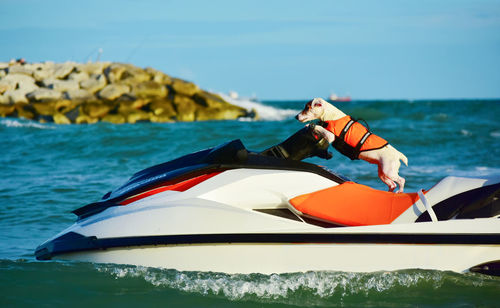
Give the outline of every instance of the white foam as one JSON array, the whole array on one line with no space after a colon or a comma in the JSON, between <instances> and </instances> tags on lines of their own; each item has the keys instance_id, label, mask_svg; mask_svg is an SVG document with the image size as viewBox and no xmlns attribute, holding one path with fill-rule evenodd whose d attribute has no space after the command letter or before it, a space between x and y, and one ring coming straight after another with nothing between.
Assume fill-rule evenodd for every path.
<instances>
[{"instance_id":1,"label":"white foam","mask_svg":"<svg viewBox=\"0 0 500 308\"><path fill-rule=\"evenodd\" d=\"M461 131L460 131L462 135L468 137L468 136L472 136L472 133L469 131L465 129L461 129Z\"/></svg>"},{"instance_id":2,"label":"white foam","mask_svg":"<svg viewBox=\"0 0 500 308\"><path fill-rule=\"evenodd\" d=\"M155 286L171 288L185 292L209 295L222 296L231 300L252 300L282 302L291 303L299 301L304 296L303 292L308 293L319 299L325 299L333 297L343 298L347 296L366 295L370 292L381 292L402 287L412 287L421 283L430 284L435 288L439 288L446 278L445 272L415 270L391 272L361 273L343 272L313 272L269 275L255 274L250 275L196 272L180 272L173 270L165 270L141 267L119 267L108 265L98 265L97 269L101 272L106 272L117 278L140 277Z\"/></svg>"},{"instance_id":3,"label":"white foam","mask_svg":"<svg viewBox=\"0 0 500 308\"><path fill-rule=\"evenodd\" d=\"M43 129L55 129L55 127L49 125L37 123L32 121L25 120L9 119L3 119L0 121L0 125L3 125L7 127L14 127L18 128L25 127Z\"/></svg>"},{"instance_id":4,"label":"white foam","mask_svg":"<svg viewBox=\"0 0 500 308\"><path fill-rule=\"evenodd\" d=\"M490 136L496 138L500 138L500 131L492 131L490 134Z\"/></svg>"},{"instance_id":5,"label":"white foam","mask_svg":"<svg viewBox=\"0 0 500 308\"><path fill-rule=\"evenodd\" d=\"M288 119L296 115L300 110L290 109L284 109L278 108L271 106L265 105L259 102L254 101L250 99L238 98L234 98L222 93L218 93L222 98L231 104L239 106L246 109L250 112L253 108L258 112L259 120L272 121L279 121L283 120Z\"/></svg>"}]
</instances>

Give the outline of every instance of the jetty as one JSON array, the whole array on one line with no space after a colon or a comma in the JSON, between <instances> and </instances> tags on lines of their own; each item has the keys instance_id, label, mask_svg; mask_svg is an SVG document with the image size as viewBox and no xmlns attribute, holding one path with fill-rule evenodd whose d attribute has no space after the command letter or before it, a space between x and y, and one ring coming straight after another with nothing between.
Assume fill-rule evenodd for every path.
<instances>
[{"instance_id":1,"label":"jetty","mask_svg":"<svg viewBox=\"0 0 500 308\"><path fill-rule=\"evenodd\" d=\"M233 120L242 117L257 117L256 112L229 103L218 95L202 89L193 82L173 77L151 67L141 68L128 63L102 62L79 63L73 62L56 63L50 62L34 63L12 62L0 63L0 117L24 118L45 123L49 122L59 124L91 124L103 121L118 124L144 122L202 121L211 120Z\"/></svg>"}]
</instances>

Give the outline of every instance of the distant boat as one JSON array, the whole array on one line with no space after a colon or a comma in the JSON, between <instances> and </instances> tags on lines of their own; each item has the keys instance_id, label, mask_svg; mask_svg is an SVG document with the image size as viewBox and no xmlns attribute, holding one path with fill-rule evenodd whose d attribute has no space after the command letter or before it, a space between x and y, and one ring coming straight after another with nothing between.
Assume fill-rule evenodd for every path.
<instances>
[{"instance_id":1,"label":"distant boat","mask_svg":"<svg viewBox=\"0 0 500 308\"><path fill-rule=\"evenodd\" d=\"M331 95L330 93L329 100L331 101L335 101L346 102L351 101L351 97L349 96L347 96L339 97L337 94L333 93Z\"/></svg>"}]
</instances>

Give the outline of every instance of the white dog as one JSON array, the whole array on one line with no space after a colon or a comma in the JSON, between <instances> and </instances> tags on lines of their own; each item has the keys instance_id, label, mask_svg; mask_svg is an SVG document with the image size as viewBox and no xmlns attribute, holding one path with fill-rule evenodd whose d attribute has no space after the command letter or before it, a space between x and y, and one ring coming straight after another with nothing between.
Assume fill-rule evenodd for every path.
<instances>
[{"instance_id":1,"label":"white dog","mask_svg":"<svg viewBox=\"0 0 500 308\"><path fill-rule=\"evenodd\" d=\"M399 184L398 192L403 192L404 189L405 179L399 176L400 160L406 165L408 165L408 161L405 155L400 152L390 145L383 139L371 133L361 124L353 120L340 110L321 98L315 98L307 103L304 109L295 118L301 122L306 122L318 119L328 124L326 128L319 125L314 126L314 131L320 136L324 138L343 154L353 159L361 159L373 164L377 164L379 177L389 188L392 193Z\"/></svg>"}]
</instances>

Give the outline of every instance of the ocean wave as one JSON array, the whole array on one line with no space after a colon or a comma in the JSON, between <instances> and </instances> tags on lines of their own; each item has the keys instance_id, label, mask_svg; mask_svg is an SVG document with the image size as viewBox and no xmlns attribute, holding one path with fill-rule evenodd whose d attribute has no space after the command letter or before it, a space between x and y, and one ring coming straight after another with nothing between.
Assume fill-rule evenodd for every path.
<instances>
[{"instance_id":1,"label":"ocean wave","mask_svg":"<svg viewBox=\"0 0 500 308\"><path fill-rule=\"evenodd\" d=\"M473 135L471 131L470 133L470 131L465 129L461 129L460 131L461 135L466 136L464 137L469 137Z\"/></svg>"},{"instance_id":2,"label":"ocean wave","mask_svg":"<svg viewBox=\"0 0 500 308\"><path fill-rule=\"evenodd\" d=\"M500 138L500 131L497 130L495 131L490 132L490 136L494 138Z\"/></svg>"},{"instance_id":3,"label":"ocean wave","mask_svg":"<svg viewBox=\"0 0 500 308\"><path fill-rule=\"evenodd\" d=\"M450 116L446 113L438 113L433 115L432 114L431 118L433 121L440 122L445 122L449 121Z\"/></svg>"},{"instance_id":4,"label":"ocean wave","mask_svg":"<svg viewBox=\"0 0 500 308\"><path fill-rule=\"evenodd\" d=\"M25 128L29 128L46 129L55 129L56 127L50 125L44 124L39 123L28 120L16 119L3 119L0 121L0 125L2 125L6 127Z\"/></svg>"},{"instance_id":5,"label":"ocean wave","mask_svg":"<svg viewBox=\"0 0 500 308\"><path fill-rule=\"evenodd\" d=\"M260 103L249 99L234 99L229 96L222 93L218 94L225 100L234 105L236 105L251 111L252 109L256 110L259 118L259 120L270 121L280 121L294 117L301 110L291 109L284 109L278 108ZM246 118L242 121L247 121L250 119Z\"/></svg>"},{"instance_id":6,"label":"ocean wave","mask_svg":"<svg viewBox=\"0 0 500 308\"><path fill-rule=\"evenodd\" d=\"M451 272L424 270L410 270L372 273L330 272L323 271L299 273L265 275L261 274L230 274L207 272L182 272L171 269L165 269L138 267L128 265L96 264L84 262L58 261L37 262L30 259L14 260L0 259L0 290L4 290L2 301L7 307L31 305L36 302L49 306L66 306L74 303L75 299L79 299L79 306L155 306L166 301L173 306L194 307L204 306L219 307L253 306L257 303L262 306L279 305L347 307L412 307L416 306L433 307L496 306L500 278L472 273L462 274ZM82 294L93 294L83 298Z\"/></svg>"},{"instance_id":7,"label":"ocean wave","mask_svg":"<svg viewBox=\"0 0 500 308\"><path fill-rule=\"evenodd\" d=\"M313 272L265 275L261 274L252 274L248 275L200 272L181 272L173 270L165 270L140 267L121 267L106 265L97 265L98 271L108 273L117 279L140 278L155 286L170 288L184 292L200 294L204 296L221 297L234 301L254 301L264 303L277 303L297 305L309 305L330 306L334 303L347 303L361 300L365 301L370 298L383 294L387 296L400 298L402 290L410 288L437 290L444 287L473 287L483 286L491 278L476 274L461 274L448 272L421 270L409 270L389 272L364 273L315 271Z\"/></svg>"}]
</instances>

